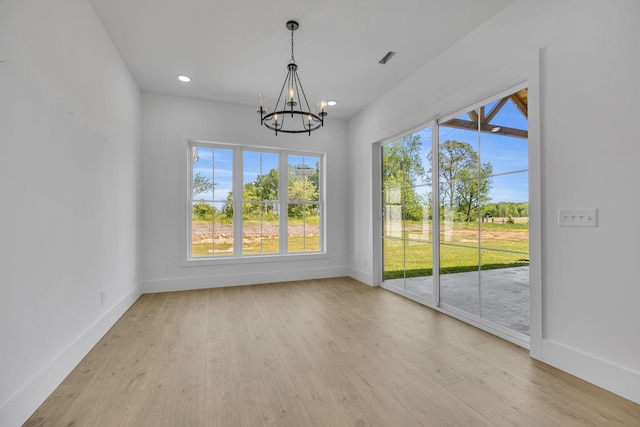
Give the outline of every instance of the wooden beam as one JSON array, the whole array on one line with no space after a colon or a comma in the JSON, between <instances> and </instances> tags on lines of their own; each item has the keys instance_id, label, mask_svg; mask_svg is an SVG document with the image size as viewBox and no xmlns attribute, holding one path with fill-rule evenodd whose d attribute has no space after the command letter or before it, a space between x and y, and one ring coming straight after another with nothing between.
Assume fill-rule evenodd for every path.
<instances>
[{"instance_id":1,"label":"wooden beam","mask_svg":"<svg viewBox=\"0 0 640 427\"><path fill-rule=\"evenodd\" d=\"M519 97L514 94L509 97L523 115L524 117L528 119L528 107Z\"/></svg>"},{"instance_id":2,"label":"wooden beam","mask_svg":"<svg viewBox=\"0 0 640 427\"><path fill-rule=\"evenodd\" d=\"M445 126L459 129L470 130L477 130L477 122L455 118L440 124L441 126Z\"/></svg>"},{"instance_id":3,"label":"wooden beam","mask_svg":"<svg viewBox=\"0 0 640 427\"><path fill-rule=\"evenodd\" d=\"M478 116L475 110L472 110L468 112L468 115L473 122L477 123L478 119Z\"/></svg>"},{"instance_id":4,"label":"wooden beam","mask_svg":"<svg viewBox=\"0 0 640 427\"><path fill-rule=\"evenodd\" d=\"M490 123L491 121L502 108L508 100L510 98L506 97L502 98L498 103L497 102L487 116L486 121L486 123Z\"/></svg>"},{"instance_id":5,"label":"wooden beam","mask_svg":"<svg viewBox=\"0 0 640 427\"><path fill-rule=\"evenodd\" d=\"M528 137L528 131L524 130L482 123L479 130L484 133L489 133L527 139ZM455 118L441 124L441 126L445 126L460 129L478 131L478 126L477 122Z\"/></svg>"}]
</instances>

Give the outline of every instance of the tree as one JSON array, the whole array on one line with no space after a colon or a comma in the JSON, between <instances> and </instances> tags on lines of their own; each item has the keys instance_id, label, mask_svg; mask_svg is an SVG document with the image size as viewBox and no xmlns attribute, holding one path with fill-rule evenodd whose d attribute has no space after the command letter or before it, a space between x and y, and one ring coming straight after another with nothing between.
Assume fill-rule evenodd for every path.
<instances>
[{"instance_id":1,"label":"tree","mask_svg":"<svg viewBox=\"0 0 640 427\"><path fill-rule=\"evenodd\" d=\"M196 173L193 179L193 185L192 189L193 193L193 199L198 195L209 192L209 191L213 190L216 184L210 179L206 177L200 173Z\"/></svg>"},{"instance_id":2,"label":"tree","mask_svg":"<svg viewBox=\"0 0 640 427\"><path fill-rule=\"evenodd\" d=\"M258 175L254 183L255 188L257 191L259 196L259 200L265 201L278 199L278 172L276 169L272 169L265 175Z\"/></svg>"},{"instance_id":3,"label":"tree","mask_svg":"<svg viewBox=\"0 0 640 427\"><path fill-rule=\"evenodd\" d=\"M458 211L466 221L470 221L473 214L481 204L490 200L489 194L491 187L491 181L489 176L492 172L492 166L489 162L480 165L479 156L470 144L454 140L448 140L440 144L439 159L440 194L444 207L448 207L450 211ZM446 209L442 209L443 214Z\"/></svg>"},{"instance_id":4,"label":"tree","mask_svg":"<svg viewBox=\"0 0 640 427\"><path fill-rule=\"evenodd\" d=\"M490 200L489 194L491 183L490 179L481 177L486 177L492 174L492 165L489 163L484 163L481 168L479 177L476 170L473 174L467 169L461 170L458 176L459 181L455 192L456 203L458 211L467 222L471 221L472 217L477 217L479 207Z\"/></svg>"},{"instance_id":5,"label":"tree","mask_svg":"<svg viewBox=\"0 0 640 427\"><path fill-rule=\"evenodd\" d=\"M213 217L214 212L214 208L208 203L201 202L196 204L192 206L192 220L202 220L211 221Z\"/></svg>"},{"instance_id":6,"label":"tree","mask_svg":"<svg viewBox=\"0 0 640 427\"><path fill-rule=\"evenodd\" d=\"M427 178L422 157L422 142L419 135L409 135L384 146L383 151L383 189L388 193L398 190L400 197L397 201L403 207L403 218L410 220L423 220L423 208L425 201L416 193L415 186L421 181L426 182Z\"/></svg>"},{"instance_id":7,"label":"tree","mask_svg":"<svg viewBox=\"0 0 640 427\"><path fill-rule=\"evenodd\" d=\"M276 169L271 169L266 175L258 175L254 181L245 184L243 188L243 200L250 203L244 203L243 209L245 215L250 215L274 214L274 203L267 203L270 201L278 201L278 173Z\"/></svg>"},{"instance_id":8,"label":"tree","mask_svg":"<svg viewBox=\"0 0 640 427\"><path fill-rule=\"evenodd\" d=\"M227 199L223 205L221 209L221 213L228 218L233 218L233 193L234 192L230 191L227 197Z\"/></svg>"},{"instance_id":9,"label":"tree","mask_svg":"<svg viewBox=\"0 0 640 427\"><path fill-rule=\"evenodd\" d=\"M315 189L316 193L319 194L319 161L316 161L315 168L314 167L313 172L309 177L308 175L309 180Z\"/></svg>"},{"instance_id":10,"label":"tree","mask_svg":"<svg viewBox=\"0 0 640 427\"><path fill-rule=\"evenodd\" d=\"M456 194L456 180L468 177L471 172L467 173L462 171L471 171L477 168L479 157L477 153L470 144L453 140L448 140L440 145L439 165L440 187L440 196L446 206L452 208L455 206Z\"/></svg>"},{"instance_id":11,"label":"tree","mask_svg":"<svg viewBox=\"0 0 640 427\"><path fill-rule=\"evenodd\" d=\"M299 175L295 173L296 169L306 169L299 166L295 166L289 165L288 192L288 200L295 201L313 202L319 200L319 191L318 168L314 169L309 168L310 175ZM294 218L303 218L307 216L317 214L317 205L313 204L290 204L288 207L288 216Z\"/></svg>"},{"instance_id":12,"label":"tree","mask_svg":"<svg viewBox=\"0 0 640 427\"><path fill-rule=\"evenodd\" d=\"M418 178L424 179L426 175L421 156L422 150L422 143L420 135L408 135L402 138L384 146L383 157L383 183L392 185L392 188L397 188L398 185L402 186L415 185Z\"/></svg>"}]
</instances>

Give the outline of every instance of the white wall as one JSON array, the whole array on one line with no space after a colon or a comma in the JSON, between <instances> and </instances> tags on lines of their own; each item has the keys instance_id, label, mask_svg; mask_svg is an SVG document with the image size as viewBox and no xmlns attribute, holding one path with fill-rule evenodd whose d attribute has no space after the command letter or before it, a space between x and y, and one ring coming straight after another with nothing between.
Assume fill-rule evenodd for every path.
<instances>
[{"instance_id":1,"label":"white wall","mask_svg":"<svg viewBox=\"0 0 640 427\"><path fill-rule=\"evenodd\" d=\"M635 196L640 178L640 147L637 128L640 107L634 94L640 93L640 48L640 3L633 0L598 1L565 0L536 2L518 1L376 102L349 123L349 193L350 197L349 250L352 275L373 284L375 262L371 249L372 206L371 197L371 164L361 159L371 158L372 144L462 107L465 101L474 102L527 76L530 57L540 54L542 205L542 230L543 360L640 403L640 285L637 260L640 229L635 218L640 211L640 199ZM565 207L595 207L599 209L598 228L558 228L557 209Z\"/></svg>"},{"instance_id":2,"label":"white wall","mask_svg":"<svg viewBox=\"0 0 640 427\"><path fill-rule=\"evenodd\" d=\"M275 134L261 126L256 109L157 94L142 93L143 157L143 228L144 242L142 264L145 292L169 290L202 288L337 276L346 275L347 243L346 122L327 116L325 127L310 135ZM326 152L327 256L323 258L275 262L271 259L239 264L235 263L193 267L183 265L186 248L187 219L185 210L187 182L187 143L189 139L270 147Z\"/></svg>"},{"instance_id":3,"label":"white wall","mask_svg":"<svg viewBox=\"0 0 640 427\"><path fill-rule=\"evenodd\" d=\"M88 2L84 0L3 0L0 4L0 102L0 275L0 426L21 425L139 295L138 263L140 244L139 209L140 183L140 92ZM101 305L101 290L106 290L106 303Z\"/></svg>"}]
</instances>

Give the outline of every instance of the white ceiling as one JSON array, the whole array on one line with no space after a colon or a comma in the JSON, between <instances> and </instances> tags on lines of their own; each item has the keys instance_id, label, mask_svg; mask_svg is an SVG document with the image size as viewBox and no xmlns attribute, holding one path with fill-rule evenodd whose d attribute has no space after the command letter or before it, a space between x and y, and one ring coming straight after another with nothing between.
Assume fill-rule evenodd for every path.
<instances>
[{"instance_id":1,"label":"white ceiling","mask_svg":"<svg viewBox=\"0 0 640 427\"><path fill-rule=\"evenodd\" d=\"M300 29L295 32L295 57L300 78L310 102L333 99L338 100L338 105L329 109L329 117L348 119L507 6L514 0L230 0L90 0L117 48L142 90L242 105L256 106L257 94L262 92L268 106L274 103L283 83L290 58L290 33L285 26L286 21L293 19L300 23ZM377 63L390 50L398 54L385 66ZM191 76L192 82L187 85L176 80L179 73Z\"/></svg>"}]
</instances>

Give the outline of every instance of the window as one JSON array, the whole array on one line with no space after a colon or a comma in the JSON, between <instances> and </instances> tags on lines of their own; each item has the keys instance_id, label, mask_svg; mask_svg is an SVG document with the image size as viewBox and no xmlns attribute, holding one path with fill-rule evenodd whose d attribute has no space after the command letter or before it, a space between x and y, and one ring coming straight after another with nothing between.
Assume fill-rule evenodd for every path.
<instances>
[{"instance_id":1,"label":"window","mask_svg":"<svg viewBox=\"0 0 640 427\"><path fill-rule=\"evenodd\" d=\"M197 142L189 142L189 179L190 185L189 208L189 237L188 259L214 259L252 256L318 253L324 252L323 231L323 209L321 181L323 154Z\"/></svg>"},{"instance_id":2,"label":"window","mask_svg":"<svg viewBox=\"0 0 640 427\"><path fill-rule=\"evenodd\" d=\"M217 148L210 146L191 146L191 196L190 200L191 212L191 240L190 257L216 257L234 255L234 228L233 183L233 149L223 148Z\"/></svg>"},{"instance_id":3,"label":"window","mask_svg":"<svg viewBox=\"0 0 640 427\"><path fill-rule=\"evenodd\" d=\"M274 254L280 252L279 239L279 205L279 154L253 151L243 151L242 162L243 166L242 181L242 198L242 254L247 255Z\"/></svg>"},{"instance_id":4,"label":"window","mask_svg":"<svg viewBox=\"0 0 640 427\"><path fill-rule=\"evenodd\" d=\"M319 173L320 156L288 155L287 215L288 227L288 252L316 252L321 250L320 233Z\"/></svg>"}]
</instances>

